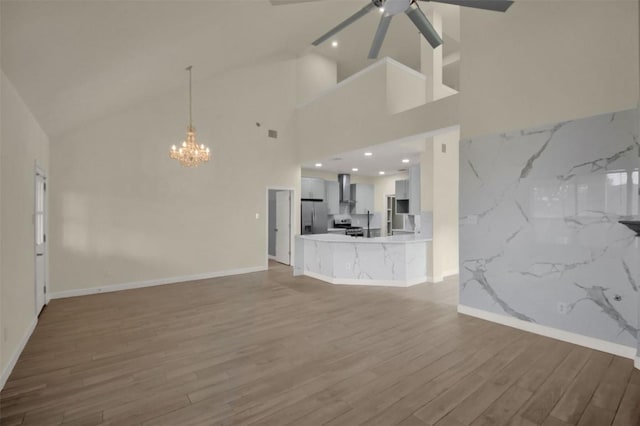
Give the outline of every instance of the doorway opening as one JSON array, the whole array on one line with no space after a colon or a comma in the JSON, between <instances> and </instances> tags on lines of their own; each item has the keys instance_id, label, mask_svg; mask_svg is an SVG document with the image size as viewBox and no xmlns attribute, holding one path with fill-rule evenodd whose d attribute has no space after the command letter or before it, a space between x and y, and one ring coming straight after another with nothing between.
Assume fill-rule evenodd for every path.
<instances>
[{"instance_id":1,"label":"doorway opening","mask_svg":"<svg viewBox=\"0 0 640 426\"><path fill-rule=\"evenodd\" d=\"M268 188L268 218L267 222L268 248L268 265L271 266L273 261L279 264L292 265L292 240L293 234L292 230L293 220L293 189Z\"/></svg>"},{"instance_id":2,"label":"doorway opening","mask_svg":"<svg viewBox=\"0 0 640 426\"><path fill-rule=\"evenodd\" d=\"M36 315L38 316L47 303L47 280L48 273L47 250L47 199L46 195L47 185L47 179L43 169L36 165L35 170L35 188L34 211L34 219L35 275L35 297Z\"/></svg>"},{"instance_id":3,"label":"doorway opening","mask_svg":"<svg viewBox=\"0 0 640 426\"><path fill-rule=\"evenodd\" d=\"M386 206L386 235L389 236L393 235L395 230L396 231L404 229L404 215L397 213L396 204L396 198L395 194L391 195L387 195L386 198L387 201Z\"/></svg>"}]
</instances>

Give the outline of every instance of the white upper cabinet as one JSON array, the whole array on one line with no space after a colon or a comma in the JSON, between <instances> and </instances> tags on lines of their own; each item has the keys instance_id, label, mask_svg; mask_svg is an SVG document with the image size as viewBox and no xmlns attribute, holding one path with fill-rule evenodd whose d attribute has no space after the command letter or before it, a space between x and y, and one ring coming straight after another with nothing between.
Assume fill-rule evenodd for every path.
<instances>
[{"instance_id":1,"label":"white upper cabinet","mask_svg":"<svg viewBox=\"0 0 640 426\"><path fill-rule=\"evenodd\" d=\"M396 194L396 212L400 214L420 215L421 197L420 174L420 169L418 165L414 165L409 168L409 179L401 180L396 180L395 184Z\"/></svg>"},{"instance_id":2,"label":"white upper cabinet","mask_svg":"<svg viewBox=\"0 0 640 426\"><path fill-rule=\"evenodd\" d=\"M301 199L310 199L325 200L325 180L318 178L313 178L303 177L301 184Z\"/></svg>"},{"instance_id":3,"label":"white upper cabinet","mask_svg":"<svg viewBox=\"0 0 640 426\"><path fill-rule=\"evenodd\" d=\"M396 200L408 200L410 197L409 181L410 180L407 179L403 180L396 180L395 183L395 192Z\"/></svg>"},{"instance_id":4,"label":"white upper cabinet","mask_svg":"<svg viewBox=\"0 0 640 426\"><path fill-rule=\"evenodd\" d=\"M340 205L339 200L339 183L336 181L325 181L326 195L326 201L328 205L329 214L332 215L339 214Z\"/></svg>"}]
</instances>

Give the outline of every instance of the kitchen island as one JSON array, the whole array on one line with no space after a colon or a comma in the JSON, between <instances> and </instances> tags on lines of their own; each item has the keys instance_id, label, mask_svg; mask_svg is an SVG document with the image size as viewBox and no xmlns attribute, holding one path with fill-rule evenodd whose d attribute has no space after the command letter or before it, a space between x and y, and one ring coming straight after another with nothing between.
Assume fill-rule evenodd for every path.
<instances>
[{"instance_id":1,"label":"kitchen island","mask_svg":"<svg viewBox=\"0 0 640 426\"><path fill-rule=\"evenodd\" d=\"M296 236L294 275L305 275L334 284L391 286L406 287L428 281L427 255L432 240L415 235L400 235L371 238L354 237L332 234L314 234Z\"/></svg>"}]
</instances>

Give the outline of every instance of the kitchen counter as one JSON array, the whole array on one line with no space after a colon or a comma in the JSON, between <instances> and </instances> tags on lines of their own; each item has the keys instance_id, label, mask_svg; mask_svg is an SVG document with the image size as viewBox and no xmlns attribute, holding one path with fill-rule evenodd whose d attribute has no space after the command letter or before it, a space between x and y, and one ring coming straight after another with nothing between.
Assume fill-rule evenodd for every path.
<instances>
[{"instance_id":1,"label":"kitchen counter","mask_svg":"<svg viewBox=\"0 0 640 426\"><path fill-rule=\"evenodd\" d=\"M328 232L337 231L345 231L345 228L328 228ZM379 230L382 228L378 227L371 227L370 230ZM363 231L367 232L366 231L367 227L363 227ZM309 235L324 235L322 234L306 234Z\"/></svg>"},{"instance_id":2,"label":"kitchen counter","mask_svg":"<svg viewBox=\"0 0 640 426\"><path fill-rule=\"evenodd\" d=\"M417 235L398 235L372 238L354 237L336 234L314 234L296 236L294 275L306 275L333 284L368 285L407 287L427 281L427 251L431 249L431 240Z\"/></svg>"},{"instance_id":3,"label":"kitchen counter","mask_svg":"<svg viewBox=\"0 0 640 426\"><path fill-rule=\"evenodd\" d=\"M319 241L328 241L340 243L354 243L375 244L386 243L395 244L418 243L428 242L432 239L420 237L420 235L412 234L403 234L390 236L366 238L364 237L354 237L343 235L326 233L328 234L315 234L301 235L300 238L304 240Z\"/></svg>"}]
</instances>

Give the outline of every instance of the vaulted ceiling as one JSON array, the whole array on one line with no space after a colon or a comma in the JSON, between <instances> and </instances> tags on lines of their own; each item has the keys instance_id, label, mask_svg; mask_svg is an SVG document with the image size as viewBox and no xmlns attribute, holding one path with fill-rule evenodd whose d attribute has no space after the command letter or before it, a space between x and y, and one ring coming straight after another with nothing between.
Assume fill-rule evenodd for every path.
<instances>
[{"instance_id":1,"label":"vaulted ceiling","mask_svg":"<svg viewBox=\"0 0 640 426\"><path fill-rule=\"evenodd\" d=\"M367 0L328 0L289 5L273 6L268 0L150 1L64 1L39 1L1 0L1 67L50 136L54 136L90 120L123 108L131 103L184 85L184 66L194 64L194 80L210 77L219 73L274 57L291 57L314 51L338 61L340 78L348 76L370 64L366 56L379 18L374 12L339 34L339 48L332 48L329 42L317 48L310 47L310 42L361 7ZM418 68L418 33L406 18L398 17L392 24L380 56L389 56L409 66ZM458 7L440 5L445 27L445 55L456 50L459 38Z\"/></svg>"}]
</instances>

